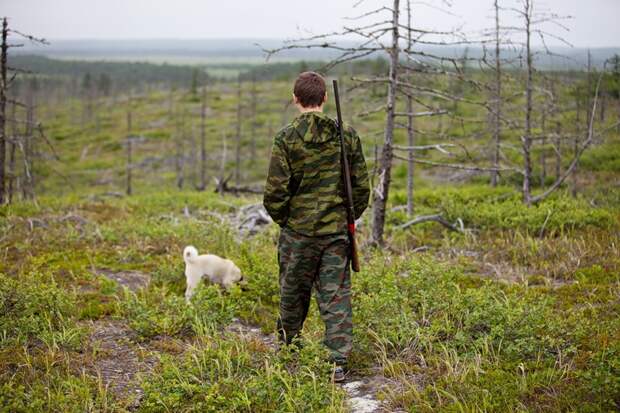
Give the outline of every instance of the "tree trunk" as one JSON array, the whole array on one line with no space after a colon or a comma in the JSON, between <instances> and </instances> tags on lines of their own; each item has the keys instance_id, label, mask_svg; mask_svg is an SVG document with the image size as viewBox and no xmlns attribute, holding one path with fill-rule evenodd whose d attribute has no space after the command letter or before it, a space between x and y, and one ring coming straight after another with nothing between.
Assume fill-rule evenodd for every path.
<instances>
[{"instance_id":1,"label":"tree trunk","mask_svg":"<svg viewBox=\"0 0 620 413\"><path fill-rule=\"evenodd\" d=\"M607 95L606 93L602 93L601 98L600 112L599 114L601 123L605 122L606 112L607 99Z\"/></svg>"},{"instance_id":2,"label":"tree trunk","mask_svg":"<svg viewBox=\"0 0 620 413\"><path fill-rule=\"evenodd\" d=\"M602 73L598 79L596 86L594 98L592 106L590 110L591 116L587 123L587 135L583 143L577 149L574 156L565 172L548 188L543 193L531 198L531 203L537 203L545 199L557 189L561 186L565 179L567 179L571 174L573 170L577 165L580 158L584 151L592 144L594 137L594 116L596 112L597 105L602 77Z\"/></svg>"},{"instance_id":3,"label":"tree trunk","mask_svg":"<svg viewBox=\"0 0 620 413\"><path fill-rule=\"evenodd\" d=\"M585 103L586 107L585 112L585 120L586 128L581 128L581 114L583 110L579 93L577 93L577 112L576 116L577 128L575 138L573 141L573 150L574 156L577 156L579 149L581 139L582 130L587 130L589 126L587 126L592 118L591 115L592 111L591 96L592 89L591 70L592 72L591 63L591 55L590 50L588 50L587 57L587 73L586 84ZM576 198L578 191L578 170L579 164L578 159L573 170L571 178L571 195Z\"/></svg>"},{"instance_id":4,"label":"tree trunk","mask_svg":"<svg viewBox=\"0 0 620 413\"><path fill-rule=\"evenodd\" d=\"M241 151L241 132L242 110L242 106L241 100L242 96L241 85L241 77L240 74L238 78L237 99L237 111L236 134L235 138L236 140L235 165L234 176L236 186L239 186L241 178L240 175Z\"/></svg>"},{"instance_id":5,"label":"tree trunk","mask_svg":"<svg viewBox=\"0 0 620 413\"><path fill-rule=\"evenodd\" d=\"M547 145L546 128L547 104L546 104L542 111L541 116L541 131L542 135L541 140L540 166L541 169L540 174L540 187L544 187L546 179L547 172L546 163L546 143Z\"/></svg>"},{"instance_id":6,"label":"tree trunk","mask_svg":"<svg viewBox=\"0 0 620 413\"><path fill-rule=\"evenodd\" d=\"M127 139L126 143L127 147L126 175L126 191L127 195L132 195L133 191L132 184L132 148L133 141L132 130L132 121L131 94L128 98L128 103L126 119L127 125Z\"/></svg>"},{"instance_id":7,"label":"tree trunk","mask_svg":"<svg viewBox=\"0 0 620 413\"><path fill-rule=\"evenodd\" d=\"M256 79L255 73L252 78L251 101L251 109L252 113L251 115L252 119L251 124L251 133L250 162L252 166L255 165L256 159L256 144L257 122L257 105L258 95Z\"/></svg>"},{"instance_id":8,"label":"tree trunk","mask_svg":"<svg viewBox=\"0 0 620 413\"><path fill-rule=\"evenodd\" d=\"M8 178L8 204L12 203L16 188L16 170L15 166L16 158L17 141L19 133L18 134L17 120L17 105L13 103L12 108L12 116L13 120L12 125L12 140L9 144L9 155Z\"/></svg>"},{"instance_id":9,"label":"tree trunk","mask_svg":"<svg viewBox=\"0 0 620 413\"><path fill-rule=\"evenodd\" d=\"M227 152L227 137L226 132L222 131L222 146L220 162L220 170L219 177L216 181L216 192L223 196L224 190L223 192L223 187L228 179L225 175L226 174Z\"/></svg>"},{"instance_id":10,"label":"tree trunk","mask_svg":"<svg viewBox=\"0 0 620 413\"><path fill-rule=\"evenodd\" d=\"M192 184L194 188L197 186L196 181L197 176L196 171L197 162L199 154L195 131L196 133L195 127L190 126L190 127L186 129L185 142L189 144L188 154L184 154L184 158L185 162L189 162L190 177ZM190 122L191 125L191 119Z\"/></svg>"},{"instance_id":11,"label":"tree trunk","mask_svg":"<svg viewBox=\"0 0 620 413\"><path fill-rule=\"evenodd\" d=\"M182 189L184 185L185 176L184 175L184 150L185 128L185 114L183 110L177 123L176 139L176 172L177 176L176 183L178 189Z\"/></svg>"},{"instance_id":12,"label":"tree trunk","mask_svg":"<svg viewBox=\"0 0 620 413\"><path fill-rule=\"evenodd\" d=\"M35 103L33 91L30 91L28 96L26 108L27 109L25 131L23 141L23 174L24 178L22 186L22 194L24 199L32 200L35 196L34 158L34 108Z\"/></svg>"},{"instance_id":13,"label":"tree trunk","mask_svg":"<svg viewBox=\"0 0 620 413\"><path fill-rule=\"evenodd\" d=\"M592 90L592 74L591 53L588 48L587 57L587 81L586 83L587 87L586 102L586 124L590 123L591 118L592 108L591 96Z\"/></svg>"},{"instance_id":14,"label":"tree trunk","mask_svg":"<svg viewBox=\"0 0 620 413\"><path fill-rule=\"evenodd\" d=\"M386 121L379 179L373 200L373 213L372 242L381 246L384 244L384 229L386 209L389 193L389 188L391 177L392 151L393 137L396 103L396 98L398 75L397 71L399 62L399 0L394 0L392 12L392 45L390 51L389 81L388 88Z\"/></svg>"},{"instance_id":15,"label":"tree trunk","mask_svg":"<svg viewBox=\"0 0 620 413\"><path fill-rule=\"evenodd\" d=\"M500 121L501 105L501 72L500 49L500 37L499 14L499 9L498 0L494 0L495 18L495 83L493 91L494 93L493 100L494 104L493 125L493 168L498 169L499 165L500 139L501 127ZM498 183L499 172L495 170L491 172L491 184L494 188Z\"/></svg>"},{"instance_id":16,"label":"tree trunk","mask_svg":"<svg viewBox=\"0 0 620 413\"><path fill-rule=\"evenodd\" d=\"M414 191L414 155L413 151L408 151L407 188L407 213L409 217L413 217L414 209L413 193ZM415 141L413 119L413 98L410 93L407 96L407 105L406 109L408 114L407 119L407 129L408 143L409 147L414 147ZM407 0L407 7L408 27L412 27L411 0ZM407 37L408 52L410 52L413 43L412 40L411 30L408 30Z\"/></svg>"},{"instance_id":17,"label":"tree trunk","mask_svg":"<svg viewBox=\"0 0 620 413\"><path fill-rule=\"evenodd\" d=\"M207 165L206 144L206 119L207 97L207 88L206 83L203 88L201 107L200 139L200 183L199 190L205 190L207 185L206 169Z\"/></svg>"},{"instance_id":18,"label":"tree trunk","mask_svg":"<svg viewBox=\"0 0 620 413\"><path fill-rule=\"evenodd\" d=\"M0 205L4 204L6 200L5 173L6 147L6 111L7 69L7 55L8 45L7 43L8 27L7 17L3 18L2 31L2 42L0 47L1 51L0 58Z\"/></svg>"},{"instance_id":19,"label":"tree trunk","mask_svg":"<svg viewBox=\"0 0 620 413\"><path fill-rule=\"evenodd\" d=\"M532 0L524 0L525 9L526 37L526 67L527 71L526 88L526 101L525 128L522 140L524 163L523 196L523 200L527 205L531 205L531 178L532 174L531 153L531 127L533 84L533 63L531 47L531 34Z\"/></svg>"},{"instance_id":20,"label":"tree trunk","mask_svg":"<svg viewBox=\"0 0 620 413\"><path fill-rule=\"evenodd\" d=\"M576 127L575 134L573 139L572 144L573 153L575 154L578 150L580 139L580 135L582 131L581 124L581 116L582 108L580 96L579 89L577 89L576 104ZM570 188L571 196L576 197L577 193L578 165L576 165L571 174L571 183Z\"/></svg>"},{"instance_id":21,"label":"tree trunk","mask_svg":"<svg viewBox=\"0 0 620 413\"><path fill-rule=\"evenodd\" d=\"M556 135L554 144L555 158L555 180L560 179L561 173L562 160L561 153L562 149L561 144L562 141L561 136L561 123L558 119L556 122Z\"/></svg>"},{"instance_id":22,"label":"tree trunk","mask_svg":"<svg viewBox=\"0 0 620 413\"><path fill-rule=\"evenodd\" d=\"M558 96L556 95L555 80L552 79L550 86L552 96L551 107L551 117L553 118L555 130L554 131L554 136L552 142L554 150L555 164L555 180L560 179L561 173L561 161L562 163L561 154L562 149L561 142L562 142L561 135L561 122L559 118L558 109Z\"/></svg>"},{"instance_id":23,"label":"tree trunk","mask_svg":"<svg viewBox=\"0 0 620 413\"><path fill-rule=\"evenodd\" d=\"M410 217L413 216L414 210L414 202L413 198L414 192L414 172L415 168L414 157L414 152L410 150L408 153L407 185L407 213ZM412 97L407 97L407 111L409 112L407 126L408 144L412 148L415 144L415 139L412 112L413 114L413 104Z\"/></svg>"}]
</instances>

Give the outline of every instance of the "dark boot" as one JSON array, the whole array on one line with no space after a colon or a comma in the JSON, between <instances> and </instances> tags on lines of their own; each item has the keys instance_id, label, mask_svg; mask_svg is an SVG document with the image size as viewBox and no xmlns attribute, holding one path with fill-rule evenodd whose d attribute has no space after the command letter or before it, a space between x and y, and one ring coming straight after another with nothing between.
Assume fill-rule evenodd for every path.
<instances>
[{"instance_id":1,"label":"dark boot","mask_svg":"<svg viewBox=\"0 0 620 413\"><path fill-rule=\"evenodd\" d=\"M332 373L332 381L335 383L340 383L345 381L346 377L346 370L344 366L340 365L335 365L333 370Z\"/></svg>"}]
</instances>

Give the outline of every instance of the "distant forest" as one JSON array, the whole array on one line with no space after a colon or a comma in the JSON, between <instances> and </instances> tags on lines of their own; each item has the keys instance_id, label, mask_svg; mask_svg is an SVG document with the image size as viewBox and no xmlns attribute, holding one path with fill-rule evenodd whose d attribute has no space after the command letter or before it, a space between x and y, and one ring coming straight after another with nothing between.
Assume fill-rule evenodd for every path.
<instances>
[{"instance_id":1,"label":"distant forest","mask_svg":"<svg viewBox=\"0 0 620 413\"><path fill-rule=\"evenodd\" d=\"M259 81L278 80L289 80L301 71L320 68L325 64L320 61L306 61L257 64L247 63L228 63L204 65L174 65L165 63L159 64L143 62L60 60L38 55L10 55L9 65L14 68L36 76L38 80L51 88L69 85L69 93L73 90L77 93L80 88L91 85L103 95L108 95L115 91L122 91L128 88L140 88L149 85L163 85L176 88L191 88L207 80L220 82L230 80L236 80L239 75L243 81L254 79ZM362 74L387 72L388 64L386 59L378 58L355 62L330 70L330 74ZM21 88L20 83L31 81L32 76L22 76L12 85L16 90Z\"/></svg>"}]
</instances>

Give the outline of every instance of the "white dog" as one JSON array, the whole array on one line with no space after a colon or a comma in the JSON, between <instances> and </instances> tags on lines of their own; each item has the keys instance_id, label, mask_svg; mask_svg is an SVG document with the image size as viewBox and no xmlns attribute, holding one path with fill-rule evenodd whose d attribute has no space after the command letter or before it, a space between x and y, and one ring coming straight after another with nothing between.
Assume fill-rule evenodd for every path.
<instances>
[{"instance_id":1,"label":"white dog","mask_svg":"<svg viewBox=\"0 0 620 413\"><path fill-rule=\"evenodd\" d=\"M187 287L185 292L185 296L187 303L191 298L195 289L199 284L203 276L207 276L210 282L218 284L228 290L234 283L244 280L240 270L231 260L225 259L215 255L209 254L198 255L197 249L192 246L187 246L184 250L183 256L186 265L185 271Z\"/></svg>"}]
</instances>

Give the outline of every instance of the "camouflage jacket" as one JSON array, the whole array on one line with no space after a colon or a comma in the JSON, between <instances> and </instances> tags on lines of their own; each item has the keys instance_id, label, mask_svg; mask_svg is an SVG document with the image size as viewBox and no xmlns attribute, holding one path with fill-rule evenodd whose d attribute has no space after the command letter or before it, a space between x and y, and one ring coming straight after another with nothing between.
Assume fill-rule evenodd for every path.
<instances>
[{"instance_id":1,"label":"camouflage jacket","mask_svg":"<svg viewBox=\"0 0 620 413\"><path fill-rule=\"evenodd\" d=\"M321 112L307 112L298 117L275 135L263 203L266 209L275 222L303 235L316 236L335 234L346 232L346 207L340 155L341 150L337 126L337 122ZM351 171L355 217L359 218L367 206L370 192L367 170L360 139L353 128L347 127L344 134Z\"/></svg>"}]
</instances>

